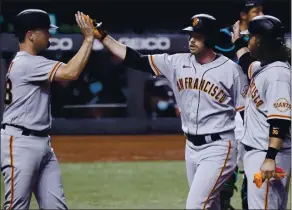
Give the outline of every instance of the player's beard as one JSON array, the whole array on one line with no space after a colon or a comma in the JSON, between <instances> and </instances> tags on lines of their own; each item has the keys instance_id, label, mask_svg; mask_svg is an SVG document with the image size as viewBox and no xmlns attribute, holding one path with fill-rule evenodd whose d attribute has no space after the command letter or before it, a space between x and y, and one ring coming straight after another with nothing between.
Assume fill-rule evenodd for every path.
<instances>
[{"instance_id":1,"label":"player's beard","mask_svg":"<svg viewBox=\"0 0 292 210\"><path fill-rule=\"evenodd\" d=\"M201 57L205 55L206 50L205 47L201 48L195 47L195 49L191 49L191 47L189 47L190 49L191 54L192 54L197 57Z\"/></svg>"}]
</instances>

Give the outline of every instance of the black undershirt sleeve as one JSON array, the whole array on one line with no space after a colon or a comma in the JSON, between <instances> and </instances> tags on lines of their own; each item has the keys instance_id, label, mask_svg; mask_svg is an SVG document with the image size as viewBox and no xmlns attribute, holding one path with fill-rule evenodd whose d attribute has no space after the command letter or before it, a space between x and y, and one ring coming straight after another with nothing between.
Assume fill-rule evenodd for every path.
<instances>
[{"instance_id":1,"label":"black undershirt sleeve","mask_svg":"<svg viewBox=\"0 0 292 210\"><path fill-rule=\"evenodd\" d=\"M270 137L274 137L284 139L289 132L290 126L291 125L291 121L287 120L279 119L271 119L267 121L270 125L270 130L269 135Z\"/></svg>"},{"instance_id":2,"label":"black undershirt sleeve","mask_svg":"<svg viewBox=\"0 0 292 210\"><path fill-rule=\"evenodd\" d=\"M241 67L243 71L247 76L248 74L248 69L251 63L255 61L256 60L251 57L249 52L248 52L244 54L243 54L238 61L238 63Z\"/></svg>"},{"instance_id":3,"label":"black undershirt sleeve","mask_svg":"<svg viewBox=\"0 0 292 210\"><path fill-rule=\"evenodd\" d=\"M152 69L148 59L148 55L144 55L129 47L127 47L126 50L126 55L122 65L141 71L151 73L155 75L155 74Z\"/></svg>"}]
</instances>

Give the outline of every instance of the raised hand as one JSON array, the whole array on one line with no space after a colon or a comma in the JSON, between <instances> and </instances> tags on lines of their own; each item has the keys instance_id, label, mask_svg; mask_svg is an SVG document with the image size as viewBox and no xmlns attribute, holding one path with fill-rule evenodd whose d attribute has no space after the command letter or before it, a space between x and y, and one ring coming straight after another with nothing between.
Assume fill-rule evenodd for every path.
<instances>
[{"instance_id":1,"label":"raised hand","mask_svg":"<svg viewBox=\"0 0 292 210\"><path fill-rule=\"evenodd\" d=\"M84 36L86 38L94 38L94 29L95 29L88 15L84 15L83 13L78 11L77 14L75 14L76 21L78 26L79 27L81 32Z\"/></svg>"}]
</instances>

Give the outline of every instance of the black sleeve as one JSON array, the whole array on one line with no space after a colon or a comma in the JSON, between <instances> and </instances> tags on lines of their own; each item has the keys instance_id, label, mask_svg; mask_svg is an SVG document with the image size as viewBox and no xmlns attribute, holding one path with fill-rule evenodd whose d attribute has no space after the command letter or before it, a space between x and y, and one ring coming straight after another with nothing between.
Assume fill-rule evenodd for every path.
<instances>
[{"instance_id":1,"label":"black sleeve","mask_svg":"<svg viewBox=\"0 0 292 210\"><path fill-rule=\"evenodd\" d=\"M284 139L287 134L289 134L291 123L291 121L290 120L278 119L271 119L267 121L270 125L270 137L277 137L283 139ZM273 132L276 128L277 132Z\"/></svg>"},{"instance_id":2,"label":"black sleeve","mask_svg":"<svg viewBox=\"0 0 292 210\"><path fill-rule=\"evenodd\" d=\"M251 63L255 61L256 60L251 57L249 52L248 52L244 54L240 57L240 58L238 62L238 63L241 67L243 71L247 76L248 74L248 69Z\"/></svg>"},{"instance_id":3,"label":"black sleeve","mask_svg":"<svg viewBox=\"0 0 292 210\"><path fill-rule=\"evenodd\" d=\"M122 65L124 65L131 68L145 72L151 73L155 75L155 74L152 69L148 59L148 57L147 55L143 55L138 52L135 50L129 47L127 47L126 50L126 55Z\"/></svg>"}]
</instances>

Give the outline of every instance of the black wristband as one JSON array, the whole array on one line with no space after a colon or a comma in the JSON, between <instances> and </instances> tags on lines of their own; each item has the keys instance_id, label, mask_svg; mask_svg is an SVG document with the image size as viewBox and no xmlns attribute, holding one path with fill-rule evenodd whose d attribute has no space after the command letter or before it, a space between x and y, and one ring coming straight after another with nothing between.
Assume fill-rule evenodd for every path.
<instances>
[{"instance_id":1,"label":"black wristband","mask_svg":"<svg viewBox=\"0 0 292 210\"><path fill-rule=\"evenodd\" d=\"M93 20L93 24L100 34L101 37L99 39L101 42L108 34L109 33L105 30L104 29L102 23L97 23L96 20Z\"/></svg>"},{"instance_id":2,"label":"black wristband","mask_svg":"<svg viewBox=\"0 0 292 210\"><path fill-rule=\"evenodd\" d=\"M269 159L275 160L275 158L277 154L279 151L278 149L271 147L269 147L267 151L266 158Z\"/></svg>"},{"instance_id":3,"label":"black wristband","mask_svg":"<svg viewBox=\"0 0 292 210\"><path fill-rule=\"evenodd\" d=\"M101 26L97 27L96 27L99 32L100 32L101 36L100 41L104 41L103 40L108 34L108 32L104 30Z\"/></svg>"},{"instance_id":4,"label":"black wristband","mask_svg":"<svg viewBox=\"0 0 292 210\"><path fill-rule=\"evenodd\" d=\"M238 38L234 43L235 49L236 52L242 48L249 46L248 45L246 41L242 38Z\"/></svg>"}]
</instances>

